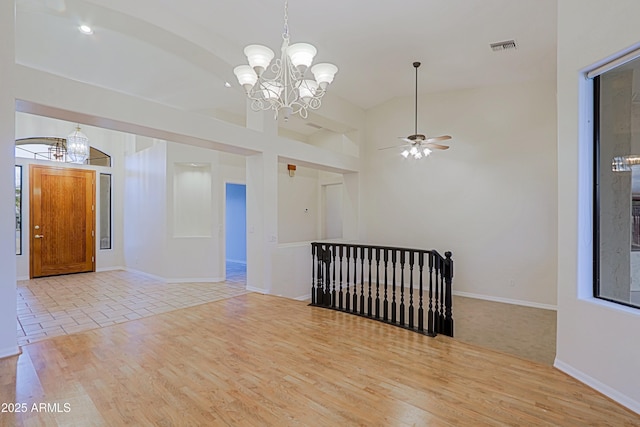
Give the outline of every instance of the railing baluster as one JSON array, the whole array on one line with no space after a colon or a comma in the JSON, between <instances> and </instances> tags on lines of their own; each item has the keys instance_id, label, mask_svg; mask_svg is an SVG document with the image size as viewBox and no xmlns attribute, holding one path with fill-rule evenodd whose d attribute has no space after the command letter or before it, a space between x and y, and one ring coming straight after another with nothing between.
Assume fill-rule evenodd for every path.
<instances>
[{"instance_id":1,"label":"railing baluster","mask_svg":"<svg viewBox=\"0 0 640 427\"><path fill-rule=\"evenodd\" d=\"M357 289L358 291L357 283L358 285L357 278L357 267L358 251L358 247L354 245L353 249L354 253L353 282L353 286L354 290L353 295L353 304L352 311L353 313L357 313L358 307L358 298Z\"/></svg>"},{"instance_id":2,"label":"railing baluster","mask_svg":"<svg viewBox=\"0 0 640 427\"><path fill-rule=\"evenodd\" d=\"M336 246L335 244L331 246L332 250L331 253L331 257L333 268L332 281L333 283L331 303L332 308L335 308L336 306L337 293L336 288Z\"/></svg>"},{"instance_id":3,"label":"railing baluster","mask_svg":"<svg viewBox=\"0 0 640 427\"><path fill-rule=\"evenodd\" d=\"M376 319L380 319L380 307L379 278L379 274L380 252L380 248L376 248L375 250L376 268L376 288L375 311L375 315Z\"/></svg>"},{"instance_id":4,"label":"railing baluster","mask_svg":"<svg viewBox=\"0 0 640 427\"><path fill-rule=\"evenodd\" d=\"M343 308L343 250L344 248L341 244L338 248L339 250L339 302L338 306L341 311Z\"/></svg>"},{"instance_id":5,"label":"railing baluster","mask_svg":"<svg viewBox=\"0 0 640 427\"><path fill-rule=\"evenodd\" d=\"M324 257L325 267L325 293L324 306L331 306L331 250L329 245L325 245Z\"/></svg>"},{"instance_id":6,"label":"railing baluster","mask_svg":"<svg viewBox=\"0 0 640 427\"><path fill-rule=\"evenodd\" d=\"M384 290L383 313L383 320L386 321L388 320L388 294L387 290L388 286L388 249L383 249L384 271Z\"/></svg>"},{"instance_id":7,"label":"railing baluster","mask_svg":"<svg viewBox=\"0 0 640 427\"><path fill-rule=\"evenodd\" d=\"M365 294L364 285L365 275L364 266L366 255L365 253L366 249L364 246L360 246L361 272L361 284L360 307L360 314L363 315L365 314Z\"/></svg>"},{"instance_id":8,"label":"railing baluster","mask_svg":"<svg viewBox=\"0 0 640 427\"><path fill-rule=\"evenodd\" d=\"M371 317L372 315L372 254L373 248L369 246L368 251L368 291L367 308L368 310L367 315Z\"/></svg>"},{"instance_id":9,"label":"railing baluster","mask_svg":"<svg viewBox=\"0 0 640 427\"><path fill-rule=\"evenodd\" d=\"M400 297L400 325L404 327L405 321L405 315L404 292L405 283L404 278L405 253L404 250L401 250L400 255L401 276L400 287L401 296Z\"/></svg>"},{"instance_id":10,"label":"railing baluster","mask_svg":"<svg viewBox=\"0 0 640 427\"><path fill-rule=\"evenodd\" d=\"M444 317L443 313L444 307L444 296L443 292L444 282L444 261L440 256L439 260L440 274L440 279L438 287L438 301L437 309L438 307L437 314L437 329L438 333L442 333L443 329L443 323Z\"/></svg>"},{"instance_id":11,"label":"railing baluster","mask_svg":"<svg viewBox=\"0 0 640 427\"><path fill-rule=\"evenodd\" d=\"M424 255L424 251L419 251L419 261L418 259L419 266L419 297L418 320L418 330L423 333L424 329L424 320L423 297L423 277Z\"/></svg>"},{"instance_id":12,"label":"railing baluster","mask_svg":"<svg viewBox=\"0 0 640 427\"><path fill-rule=\"evenodd\" d=\"M323 280L324 275L322 259L323 257L323 250L322 245L318 245L317 252L317 280L318 280L316 289L317 293L317 305L324 305L324 278Z\"/></svg>"},{"instance_id":13,"label":"railing baluster","mask_svg":"<svg viewBox=\"0 0 640 427\"><path fill-rule=\"evenodd\" d=\"M414 317L413 294L413 271L414 267L415 255L414 251L410 251L409 254L410 283L409 288L409 309L408 313L409 321L409 328L414 328Z\"/></svg>"},{"instance_id":14,"label":"railing baluster","mask_svg":"<svg viewBox=\"0 0 640 427\"><path fill-rule=\"evenodd\" d=\"M393 248L392 253L392 263L393 275L392 298L392 311L391 322L396 323L397 316L397 312L396 289L396 270L397 250Z\"/></svg>"},{"instance_id":15,"label":"railing baluster","mask_svg":"<svg viewBox=\"0 0 640 427\"><path fill-rule=\"evenodd\" d=\"M345 306L345 310L348 311L350 310L350 294L349 290L350 276L350 259L351 247L347 245L346 247L345 245L346 265L346 285Z\"/></svg>"},{"instance_id":16,"label":"railing baluster","mask_svg":"<svg viewBox=\"0 0 640 427\"><path fill-rule=\"evenodd\" d=\"M428 332L432 334L435 333L434 328L434 323L433 318L434 314L433 309L433 281L434 253L429 251L429 294L428 317L428 329L427 327ZM436 274L436 282L437 280L437 272Z\"/></svg>"}]
</instances>

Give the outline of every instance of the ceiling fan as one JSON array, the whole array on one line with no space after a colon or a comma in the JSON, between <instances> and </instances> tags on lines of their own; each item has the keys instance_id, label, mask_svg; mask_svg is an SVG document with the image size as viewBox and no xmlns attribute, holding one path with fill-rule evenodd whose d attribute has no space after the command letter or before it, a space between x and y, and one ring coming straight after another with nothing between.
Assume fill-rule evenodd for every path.
<instances>
[{"instance_id":1,"label":"ceiling fan","mask_svg":"<svg viewBox=\"0 0 640 427\"><path fill-rule=\"evenodd\" d=\"M418 68L422 64L419 62L412 62L415 69L415 104L414 127L414 134L404 137L398 137L406 143L398 146L381 148L380 150L401 147L405 148L401 154L406 158L410 156L410 155L417 159L428 156L432 151L433 149L442 150L446 150L450 146L437 143L451 139L451 136L447 135L428 137L423 134L418 134L417 127L417 105L418 91L417 87L418 83Z\"/></svg>"}]
</instances>

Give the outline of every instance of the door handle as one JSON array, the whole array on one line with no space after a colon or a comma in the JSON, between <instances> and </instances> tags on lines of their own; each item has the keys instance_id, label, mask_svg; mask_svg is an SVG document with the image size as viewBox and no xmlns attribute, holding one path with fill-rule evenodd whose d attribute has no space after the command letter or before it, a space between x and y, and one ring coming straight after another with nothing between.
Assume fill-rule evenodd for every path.
<instances>
[{"instance_id":1,"label":"door handle","mask_svg":"<svg viewBox=\"0 0 640 427\"><path fill-rule=\"evenodd\" d=\"M44 238L44 235L40 235L36 234L34 237L37 239Z\"/></svg>"}]
</instances>

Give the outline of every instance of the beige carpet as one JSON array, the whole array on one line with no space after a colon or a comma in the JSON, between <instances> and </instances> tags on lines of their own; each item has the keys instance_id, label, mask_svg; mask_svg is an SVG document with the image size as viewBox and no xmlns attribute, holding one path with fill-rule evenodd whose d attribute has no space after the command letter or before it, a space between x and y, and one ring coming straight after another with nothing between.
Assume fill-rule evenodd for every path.
<instances>
[{"instance_id":1,"label":"beige carpet","mask_svg":"<svg viewBox=\"0 0 640 427\"><path fill-rule=\"evenodd\" d=\"M454 296L453 301L454 333L455 339L513 355L529 360L549 365L554 363L556 348L556 311L541 309L464 297Z\"/></svg>"}]
</instances>

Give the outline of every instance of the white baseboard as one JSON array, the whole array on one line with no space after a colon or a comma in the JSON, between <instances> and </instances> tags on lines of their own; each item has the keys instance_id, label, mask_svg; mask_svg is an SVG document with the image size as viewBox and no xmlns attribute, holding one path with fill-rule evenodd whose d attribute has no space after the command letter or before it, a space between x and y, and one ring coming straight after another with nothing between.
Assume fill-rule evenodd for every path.
<instances>
[{"instance_id":1,"label":"white baseboard","mask_svg":"<svg viewBox=\"0 0 640 427\"><path fill-rule=\"evenodd\" d=\"M28 276L20 276L15 279L18 281L30 280L30 277Z\"/></svg>"},{"instance_id":2,"label":"white baseboard","mask_svg":"<svg viewBox=\"0 0 640 427\"><path fill-rule=\"evenodd\" d=\"M307 294L299 297L294 298L294 300L302 301L311 300L311 294Z\"/></svg>"},{"instance_id":3,"label":"white baseboard","mask_svg":"<svg viewBox=\"0 0 640 427\"><path fill-rule=\"evenodd\" d=\"M479 294L470 293L457 291L453 290L451 294L458 296L479 299L491 301L511 304L543 309L557 311L557 306L553 305L531 302L527 301L510 299L499 297L490 296Z\"/></svg>"},{"instance_id":4,"label":"white baseboard","mask_svg":"<svg viewBox=\"0 0 640 427\"><path fill-rule=\"evenodd\" d=\"M0 359L2 359L14 356L21 354L21 350L19 346L14 346L9 347L1 349L0 350Z\"/></svg>"},{"instance_id":5,"label":"white baseboard","mask_svg":"<svg viewBox=\"0 0 640 427\"><path fill-rule=\"evenodd\" d=\"M207 283L222 282L226 279L217 277L212 277L208 278L174 278L162 279L168 283Z\"/></svg>"},{"instance_id":6,"label":"white baseboard","mask_svg":"<svg viewBox=\"0 0 640 427\"><path fill-rule=\"evenodd\" d=\"M162 282L167 282L164 278L139 270L134 269L129 267L125 267L124 269L125 271L137 274Z\"/></svg>"},{"instance_id":7,"label":"white baseboard","mask_svg":"<svg viewBox=\"0 0 640 427\"><path fill-rule=\"evenodd\" d=\"M149 278L165 283L209 283L222 282L226 279L220 277L192 278L168 278L162 277L138 270L127 267L121 268L129 272L142 275Z\"/></svg>"},{"instance_id":8,"label":"white baseboard","mask_svg":"<svg viewBox=\"0 0 640 427\"><path fill-rule=\"evenodd\" d=\"M254 292L262 294L267 294L269 293L265 290L261 288L258 288L246 285L246 290L251 291L249 292Z\"/></svg>"},{"instance_id":9,"label":"white baseboard","mask_svg":"<svg viewBox=\"0 0 640 427\"><path fill-rule=\"evenodd\" d=\"M572 367L572 366L556 358L554 362L554 367L559 370L567 374L608 397L631 410L639 414L640 414L640 402L636 401L605 384L595 379L581 371Z\"/></svg>"},{"instance_id":10,"label":"white baseboard","mask_svg":"<svg viewBox=\"0 0 640 427\"><path fill-rule=\"evenodd\" d=\"M127 270L128 271L125 267L121 266L117 266L115 267L106 267L96 268L96 272L119 271L123 271Z\"/></svg>"}]
</instances>

